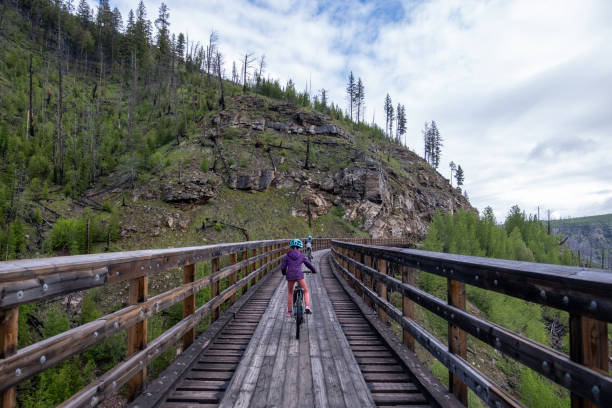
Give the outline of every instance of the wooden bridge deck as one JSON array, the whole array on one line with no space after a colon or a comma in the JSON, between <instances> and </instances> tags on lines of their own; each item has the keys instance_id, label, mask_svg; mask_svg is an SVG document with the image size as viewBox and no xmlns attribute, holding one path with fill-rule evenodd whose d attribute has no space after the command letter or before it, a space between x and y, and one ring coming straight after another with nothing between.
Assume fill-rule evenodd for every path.
<instances>
[{"instance_id":1,"label":"wooden bridge deck","mask_svg":"<svg viewBox=\"0 0 612 408\"><path fill-rule=\"evenodd\" d=\"M311 295L311 305L313 312L302 326L299 341L295 337L295 320L285 316L287 293L285 281L278 272L269 276L232 319L207 346L160 405L168 408L189 407L341 407L406 406L423 408L431 406L414 381L414 376L347 294L331 272L328 251L317 251L314 258L320 274L307 274L306 278ZM145 406L137 400L132 406Z\"/></svg>"}]
</instances>

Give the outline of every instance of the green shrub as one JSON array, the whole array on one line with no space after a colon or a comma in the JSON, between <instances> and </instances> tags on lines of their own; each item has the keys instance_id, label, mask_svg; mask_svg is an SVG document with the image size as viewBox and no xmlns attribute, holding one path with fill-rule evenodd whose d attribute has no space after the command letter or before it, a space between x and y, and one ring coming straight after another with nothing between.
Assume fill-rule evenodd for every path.
<instances>
[{"instance_id":1,"label":"green shrub","mask_svg":"<svg viewBox=\"0 0 612 408\"><path fill-rule=\"evenodd\" d=\"M241 130L236 128L230 127L229 127L224 130L224 138L227 140L232 140L240 138L242 134Z\"/></svg>"},{"instance_id":2,"label":"green shrub","mask_svg":"<svg viewBox=\"0 0 612 408\"><path fill-rule=\"evenodd\" d=\"M208 172L209 170L209 166L208 161L206 156L205 154L202 158L201 169L202 172Z\"/></svg>"},{"instance_id":3,"label":"green shrub","mask_svg":"<svg viewBox=\"0 0 612 408\"><path fill-rule=\"evenodd\" d=\"M333 215L337 217L343 217L345 214L345 210L343 206L342 205L338 205L333 208L331 212L332 214Z\"/></svg>"}]
</instances>

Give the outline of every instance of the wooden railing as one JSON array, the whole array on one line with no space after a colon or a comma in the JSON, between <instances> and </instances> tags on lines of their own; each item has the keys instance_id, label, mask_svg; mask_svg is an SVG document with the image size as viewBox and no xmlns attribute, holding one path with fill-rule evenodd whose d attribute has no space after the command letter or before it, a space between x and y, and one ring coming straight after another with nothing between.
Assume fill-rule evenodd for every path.
<instances>
[{"instance_id":1,"label":"wooden railing","mask_svg":"<svg viewBox=\"0 0 612 408\"><path fill-rule=\"evenodd\" d=\"M491 407L514 407L522 405L467 362L467 333L570 391L572 408L597 406L612 407L612 378L609 374L607 323L612 322L612 274L599 270L438 253L416 250L356 244L334 240L332 244L333 264L358 294L375 309L383 320L391 318L403 328L403 344L414 350L415 340L449 369L449 389L466 405L468 387ZM561 353L512 331L466 312L466 284L570 312L570 356ZM448 345L438 340L414 321L414 307L415 303L449 322ZM415 287L415 270L420 270L447 278L448 301L444 301ZM396 291L402 295L402 310L389 303L387 291ZM387 274L389 270L400 271L402 280Z\"/></svg>"},{"instance_id":2,"label":"wooden railing","mask_svg":"<svg viewBox=\"0 0 612 408\"><path fill-rule=\"evenodd\" d=\"M15 385L99 343L123 330L127 330L128 358L63 403L65 407L94 406L107 397L118 392L121 386L127 383L129 399L135 397L143 388L146 378L146 366L167 349L182 339L183 351L193 343L197 324L210 315L212 323L219 317L219 309L222 304L232 305L237 298L240 290L245 291L265 274L279 265L282 256L288 249L288 239L282 239L170 249L134 251L102 254L0 262L0 408L14 407L16 403ZM18 350L18 306L24 304L57 299L71 293L121 282L129 282L129 306L118 311ZM147 344L147 319L179 302L183 303L183 319L175 325ZM148 277L180 266L183 270L183 285L149 298ZM376 240L360 238L343 240L365 243L403 245L408 243L402 240ZM196 293L211 286L211 300L196 309ZM210 262L211 274L196 280L196 263ZM314 251L330 247L331 239L316 237L313 241ZM220 281L227 278L229 286L221 293ZM228 266L221 268L222 256Z\"/></svg>"},{"instance_id":3,"label":"wooden railing","mask_svg":"<svg viewBox=\"0 0 612 408\"><path fill-rule=\"evenodd\" d=\"M66 407L93 406L108 396L117 392L122 385L128 383L128 396L133 397L142 390L146 377L146 368L149 363L181 338L184 350L194 341L196 325L210 314L212 322L218 318L221 304L234 302L240 289L244 290L279 264L281 255L287 250L287 240L272 240L172 249L138 251L5 262L0 263L0 341L2 355L0 361L0 387L2 407L15 406L15 385L84 350L123 330L127 330L128 348L128 359L117 365L64 403ZM18 305L55 298L61 295L123 281L129 281L129 306L116 312L21 349L17 350L17 325ZM147 318L183 301L184 319L147 344ZM148 298L148 277L176 267L183 267L184 284L152 297ZM211 286L211 299L196 310L195 298L198 292ZM212 272L200 279L195 279L196 263L210 262ZM229 257L229 266L220 269L220 259L224 256ZM229 279L229 287L220 293L220 280ZM242 260L238 263L238 253Z\"/></svg>"}]
</instances>

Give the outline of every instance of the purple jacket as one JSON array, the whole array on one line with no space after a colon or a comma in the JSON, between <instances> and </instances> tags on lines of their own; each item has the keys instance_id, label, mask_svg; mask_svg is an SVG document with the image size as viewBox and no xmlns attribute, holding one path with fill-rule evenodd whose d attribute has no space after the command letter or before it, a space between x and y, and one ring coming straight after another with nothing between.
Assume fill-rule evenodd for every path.
<instances>
[{"instance_id":1,"label":"purple jacket","mask_svg":"<svg viewBox=\"0 0 612 408\"><path fill-rule=\"evenodd\" d=\"M312 272L317 273L316 269L309 261L305 255L296 249L291 249L284 258L282 262L281 269L284 275L286 272L286 280L297 280L304 279L304 274L301 267L303 262Z\"/></svg>"}]
</instances>

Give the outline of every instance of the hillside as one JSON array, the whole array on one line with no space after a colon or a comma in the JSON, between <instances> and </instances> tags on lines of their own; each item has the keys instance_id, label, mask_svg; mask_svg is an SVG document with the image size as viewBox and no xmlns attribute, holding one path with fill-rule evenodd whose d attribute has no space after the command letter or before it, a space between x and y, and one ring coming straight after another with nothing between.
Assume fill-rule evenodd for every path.
<instances>
[{"instance_id":1,"label":"hillside","mask_svg":"<svg viewBox=\"0 0 612 408\"><path fill-rule=\"evenodd\" d=\"M551 221L551 229L553 233L560 235L567 239L567 245L575 252L579 252L583 263L587 263L595 267L601 267L607 269L612 269L612 263L609 258L612 254L612 213L603 215L557 220Z\"/></svg>"},{"instance_id":2,"label":"hillside","mask_svg":"<svg viewBox=\"0 0 612 408\"><path fill-rule=\"evenodd\" d=\"M217 80L214 70L202 71L198 54L174 50L165 57L150 37L139 44L138 24L151 24L143 19L124 33L111 32L114 39L107 44L104 36L91 38L88 46L79 43L82 35L96 33L96 24L65 11L56 14L54 5L33 3L20 9L3 8L0 53L0 125L2 223L1 245L5 260L54 253L75 253L184 245L311 234L317 236L370 235L375 237L404 236L421 241L437 208L446 211L471 207L467 199L422 158L385 136L379 128L349 120L335 104L320 103L306 93L296 92L291 81L285 86L262 78L243 86L226 79Z\"/></svg>"}]
</instances>

